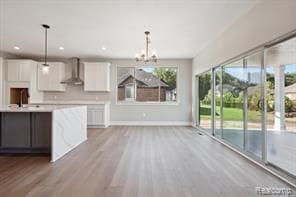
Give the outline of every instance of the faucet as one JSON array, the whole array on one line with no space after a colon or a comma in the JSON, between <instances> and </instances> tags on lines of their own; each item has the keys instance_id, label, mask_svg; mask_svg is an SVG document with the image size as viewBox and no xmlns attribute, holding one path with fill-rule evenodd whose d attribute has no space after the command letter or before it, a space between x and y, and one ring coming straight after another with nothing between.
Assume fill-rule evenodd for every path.
<instances>
[{"instance_id":1,"label":"faucet","mask_svg":"<svg viewBox=\"0 0 296 197\"><path fill-rule=\"evenodd\" d=\"M23 106L23 101L22 103L23 97L23 93L24 89L23 88L20 92L20 99L18 104L19 108L22 108Z\"/></svg>"},{"instance_id":2,"label":"faucet","mask_svg":"<svg viewBox=\"0 0 296 197\"><path fill-rule=\"evenodd\" d=\"M22 108L23 106L23 93L24 93L26 89L25 88L21 90L20 93L20 100L18 104L19 108ZM28 91L26 96L27 96L28 99L30 97Z\"/></svg>"}]
</instances>

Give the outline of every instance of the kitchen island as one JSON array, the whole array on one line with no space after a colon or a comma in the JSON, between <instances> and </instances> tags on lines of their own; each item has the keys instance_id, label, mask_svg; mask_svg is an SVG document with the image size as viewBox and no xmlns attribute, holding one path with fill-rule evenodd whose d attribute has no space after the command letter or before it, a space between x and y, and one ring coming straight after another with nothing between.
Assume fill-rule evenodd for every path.
<instances>
[{"instance_id":1,"label":"kitchen island","mask_svg":"<svg viewBox=\"0 0 296 197\"><path fill-rule=\"evenodd\" d=\"M65 106L70 105L86 105L87 107L87 122L88 128L107 128L110 124L110 101L98 101L74 100L46 100L48 101L36 102L32 102L29 104L34 105L46 106L51 105L61 105Z\"/></svg>"},{"instance_id":2,"label":"kitchen island","mask_svg":"<svg viewBox=\"0 0 296 197\"><path fill-rule=\"evenodd\" d=\"M61 106L27 106L22 108L5 106L0 107L0 134L0 153L48 153L50 156L50 161L54 162L76 147L83 142L87 140L87 106Z\"/></svg>"}]
</instances>

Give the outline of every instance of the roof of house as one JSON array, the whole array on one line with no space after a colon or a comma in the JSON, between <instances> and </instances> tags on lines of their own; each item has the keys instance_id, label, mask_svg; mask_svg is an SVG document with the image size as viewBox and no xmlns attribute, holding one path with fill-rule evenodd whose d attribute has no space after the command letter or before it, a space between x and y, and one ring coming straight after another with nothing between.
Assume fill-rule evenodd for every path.
<instances>
[{"instance_id":1,"label":"roof of house","mask_svg":"<svg viewBox=\"0 0 296 197\"><path fill-rule=\"evenodd\" d=\"M138 86L149 87L158 87L159 85L159 78L151 73L149 72L147 72L142 69L136 69L135 73L135 78L138 83ZM134 77L134 75L131 73L127 71L125 72L119 73L118 80L118 85L120 85L124 83L129 77ZM161 80L160 81L160 86L163 87L169 87L168 84L167 84Z\"/></svg>"},{"instance_id":2,"label":"roof of house","mask_svg":"<svg viewBox=\"0 0 296 197\"><path fill-rule=\"evenodd\" d=\"M291 93L296 94L296 83L293 84L289 86L285 87L285 92L286 94L290 93L291 95Z\"/></svg>"},{"instance_id":3,"label":"roof of house","mask_svg":"<svg viewBox=\"0 0 296 197\"><path fill-rule=\"evenodd\" d=\"M229 84L223 84L222 86L219 84L217 85L216 86L216 91L220 93L221 94L222 87L223 87L223 90L224 94L226 92L231 92L235 89L237 88ZM259 85L255 85L257 86L249 86L247 89L249 95L254 94L261 90ZM238 89L241 91L242 91L242 89Z\"/></svg>"}]
</instances>

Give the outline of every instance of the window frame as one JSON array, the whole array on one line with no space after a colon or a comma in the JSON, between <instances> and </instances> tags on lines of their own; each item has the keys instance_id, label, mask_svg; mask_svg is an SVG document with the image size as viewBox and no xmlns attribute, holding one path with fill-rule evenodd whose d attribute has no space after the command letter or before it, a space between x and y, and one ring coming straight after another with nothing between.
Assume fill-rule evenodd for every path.
<instances>
[{"instance_id":1,"label":"window frame","mask_svg":"<svg viewBox=\"0 0 296 197\"><path fill-rule=\"evenodd\" d=\"M162 66L157 65L152 65L144 66L146 65L136 66L124 66L116 65L116 80L115 101L116 105L179 105L179 99L180 101L179 92L179 65L172 65L166 66L162 65ZM133 68L134 70L144 68L175 68L177 73L176 74L176 90L177 94L176 97L176 101L159 101L161 100L157 101L136 101L136 92L137 92L136 88L135 86L134 94L134 100L118 100L118 69L121 68ZM133 85L136 86L135 84ZM160 87L159 90L160 92ZM135 83L135 79L134 82ZM160 97L160 93L159 96Z\"/></svg>"}]
</instances>

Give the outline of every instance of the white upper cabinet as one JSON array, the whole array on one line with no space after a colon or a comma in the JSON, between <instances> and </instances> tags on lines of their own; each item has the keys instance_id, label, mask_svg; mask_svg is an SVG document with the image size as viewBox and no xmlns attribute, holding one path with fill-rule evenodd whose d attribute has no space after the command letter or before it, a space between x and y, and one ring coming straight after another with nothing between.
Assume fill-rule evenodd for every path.
<instances>
[{"instance_id":1,"label":"white upper cabinet","mask_svg":"<svg viewBox=\"0 0 296 197\"><path fill-rule=\"evenodd\" d=\"M49 71L48 73L44 73L42 69L43 66L42 63L38 63L38 78L37 82L38 90L41 91L65 91L65 85L60 83L62 82L61 81L65 79L66 72L65 71L66 67L64 63L60 62L49 62L50 68L49 66Z\"/></svg>"},{"instance_id":2,"label":"white upper cabinet","mask_svg":"<svg viewBox=\"0 0 296 197\"><path fill-rule=\"evenodd\" d=\"M31 72L34 66L36 66L36 65L33 61L29 60L7 60L7 80L11 82L29 82L31 79Z\"/></svg>"},{"instance_id":3,"label":"white upper cabinet","mask_svg":"<svg viewBox=\"0 0 296 197\"><path fill-rule=\"evenodd\" d=\"M10 102L10 88L28 88L29 90L30 95L29 102L39 102L43 100L43 93L37 90L37 69L38 63L32 60L26 59L9 59L11 60L6 60L6 67L5 67L7 72L6 76L7 82L5 85L5 96L6 94L5 104L9 104Z\"/></svg>"},{"instance_id":4,"label":"white upper cabinet","mask_svg":"<svg viewBox=\"0 0 296 197\"><path fill-rule=\"evenodd\" d=\"M85 62L84 65L84 90L87 91L110 91L110 63L102 62Z\"/></svg>"}]
</instances>

